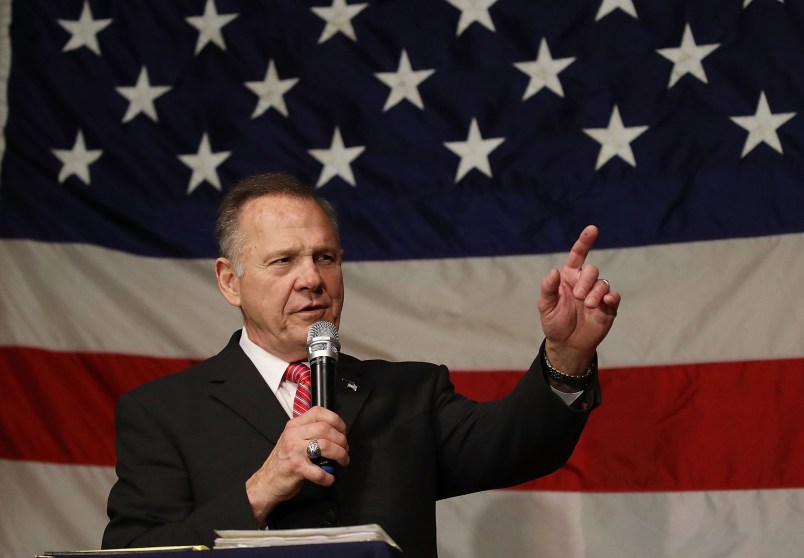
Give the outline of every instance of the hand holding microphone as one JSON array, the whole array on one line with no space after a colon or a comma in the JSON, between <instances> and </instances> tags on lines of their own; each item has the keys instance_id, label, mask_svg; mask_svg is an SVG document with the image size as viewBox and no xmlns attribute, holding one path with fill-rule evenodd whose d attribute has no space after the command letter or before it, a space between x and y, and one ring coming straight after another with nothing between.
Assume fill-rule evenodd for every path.
<instances>
[{"instance_id":1,"label":"hand holding microphone","mask_svg":"<svg viewBox=\"0 0 804 558\"><path fill-rule=\"evenodd\" d=\"M330 322L318 321L313 324L308 331L307 344L308 360L311 372L312 405L330 409L332 404L332 392L340 349L340 345L336 326ZM335 462L321 456L317 440L311 440L308 445L308 455L313 462L329 473L335 475Z\"/></svg>"}]
</instances>

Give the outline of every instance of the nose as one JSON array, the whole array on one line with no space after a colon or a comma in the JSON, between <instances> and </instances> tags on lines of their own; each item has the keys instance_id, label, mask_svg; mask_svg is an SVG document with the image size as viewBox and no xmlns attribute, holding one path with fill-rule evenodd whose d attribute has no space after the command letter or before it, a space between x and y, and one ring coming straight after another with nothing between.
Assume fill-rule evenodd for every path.
<instances>
[{"instance_id":1,"label":"nose","mask_svg":"<svg viewBox=\"0 0 804 558\"><path fill-rule=\"evenodd\" d=\"M297 280L297 288L300 290L320 291L323 285L323 279L319 270L313 258L304 258L300 264L299 274Z\"/></svg>"}]
</instances>

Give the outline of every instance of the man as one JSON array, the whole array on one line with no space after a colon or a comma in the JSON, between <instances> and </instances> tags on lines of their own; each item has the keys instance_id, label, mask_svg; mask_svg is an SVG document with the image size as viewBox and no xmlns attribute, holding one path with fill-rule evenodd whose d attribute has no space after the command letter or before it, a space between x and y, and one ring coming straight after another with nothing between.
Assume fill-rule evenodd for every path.
<instances>
[{"instance_id":1,"label":"man","mask_svg":"<svg viewBox=\"0 0 804 558\"><path fill-rule=\"evenodd\" d=\"M340 246L334 213L304 185L285 175L267 174L245 179L223 199L217 229L222 256L215 262L218 286L228 302L241 310L244 325L221 353L180 373L161 378L121 396L116 413L118 480L108 497L110 522L104 534L103 547L212 544L215 529L287 528L379 523L410 557L436 557L435 500L515 484L555 471L569 458L590 412L599 402L595 350L612 325L621 298L591 265L583 265L598 231L587 226L560 271L553 269L542 282L538 306L546 339L534 363L510 395L500 401L478 404L454 393L446 368L430 364L362 361L341 354L332 410L315 407L291 420L297 386L284 374L289 364L305 361L308 328L317 320L339 324L344 297ZM335 477L313 463L306 452L314 439L322 455L338 464Z\"/></svg>"}]
</instances>

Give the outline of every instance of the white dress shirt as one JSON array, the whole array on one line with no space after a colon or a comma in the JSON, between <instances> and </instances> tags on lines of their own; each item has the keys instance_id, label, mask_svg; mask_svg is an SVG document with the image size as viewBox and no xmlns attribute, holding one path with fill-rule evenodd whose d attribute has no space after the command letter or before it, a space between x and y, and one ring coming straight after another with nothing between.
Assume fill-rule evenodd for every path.
<instances>
[{"instance_id":1,"label":"white dress shirt","mask_svg":"<svg viewBox=\"0 0 804 558\"><path fill-rule=\"evenodd\" d=\"M243 328L239 343L245 353L253 363L290 418L292 414L293 404L297 387L296 383L283 379L288 363L269 353L249 339L245 328Z\"/></svg>"}]
</instances>

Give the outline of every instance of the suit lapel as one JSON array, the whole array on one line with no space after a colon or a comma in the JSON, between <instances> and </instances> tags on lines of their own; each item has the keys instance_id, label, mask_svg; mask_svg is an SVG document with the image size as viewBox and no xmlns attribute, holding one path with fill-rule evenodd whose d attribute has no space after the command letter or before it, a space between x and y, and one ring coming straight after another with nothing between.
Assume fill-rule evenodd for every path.
<instances>
[{"instance_id":1,"label":"suit lapel","mask_svg":"<svg viewBox=\"0 0 804 558\"><path fill-rule=\"evenodd\" d=\"M252 362L239 347L239 332L232 339L225 349L216 357L220 361L215 363L216 374L210 381L209 389L212 397L228 407L275 444L281 434L288 419L287 415Z\"/></svg>"},{"instance_id":2,"label":"suit lapel","mask_svg":"<svg viewBox=\"0 0 804 558\"><path fill-rule=\"evenodd\" d=\"M338 379L335 383L333 394L336 406L334 410L338 413L347 425L347 434L356 420L374 386L363 373L360 361L346 355L342 355L338 368Z\"/></svg>"},{"instance_id":3,"label":"suit lapel","mask_svg":"<svg viewBox=\"0 0 804 558\"><path fill-rule=\"evenodd\" d=\"M232 338L227 346L216 356L211 377L209 383L210 395L235 412L270 441L275 444L282 433L289 418L254 365L239 346L239 331ZM347 434L356 420L374 386L364 374L361 362L347 355L342 355L338 368L338 378L333 389L334 409L347 425Z\"/></svg>"}]
</instances>

